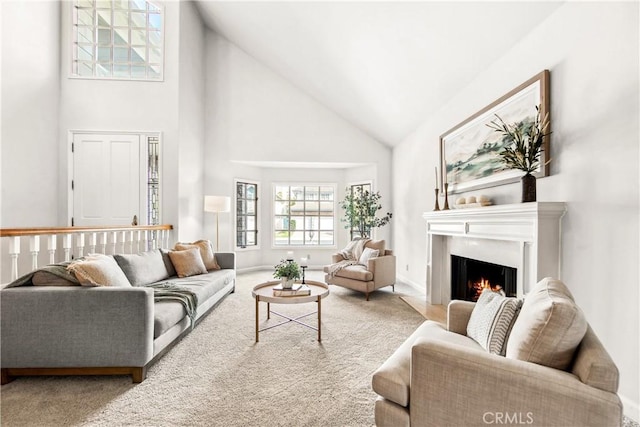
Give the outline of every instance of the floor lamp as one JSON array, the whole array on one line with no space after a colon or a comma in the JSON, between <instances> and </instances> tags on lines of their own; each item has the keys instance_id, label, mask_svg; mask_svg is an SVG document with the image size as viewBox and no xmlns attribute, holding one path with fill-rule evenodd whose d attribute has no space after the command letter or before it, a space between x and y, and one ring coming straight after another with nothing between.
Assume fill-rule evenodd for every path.
<instances>
[{"instance_id":1,"label":"floor lamp","mask_svg":"<svg viewBox=\"0 0 640 427\"><path fill-rule=\"evenodd\" d=\"M230 197L226 196L204 196L204 212L212 212L216 213L216 251L220 250L219 249L219 214L222 212L230 212Z\"/></svg>"}]
</instances>

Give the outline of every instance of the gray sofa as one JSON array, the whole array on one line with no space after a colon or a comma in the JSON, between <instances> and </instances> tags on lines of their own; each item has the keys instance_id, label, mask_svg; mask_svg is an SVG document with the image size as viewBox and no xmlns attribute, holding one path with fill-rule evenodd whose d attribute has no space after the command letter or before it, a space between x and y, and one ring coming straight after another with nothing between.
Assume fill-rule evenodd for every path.
<instances>
[{"instance_id":1,"label":"gray sofa","mask_svg":"<svg viewBox=\"0 0 640 427\"><path fill-rule=\"evenodd\" d=\"M147 369L227 295L235 290L235 253L216 253L215 257L221 269L189 277L177 278L165 253L161 253L167 268L159 277L166 276L155 283L169 282L191 290L197 295L197 309L191 320L184 305L174 300L156 300L153 289L140 282L140 277L158 276L156 272L148 271L150 265L158 266L159 250L143 254L126 256L135 261L127 268L122 268L133 286L122 287L110 286L89 287L83 286L59 286L44 282L39 286L28 285L4 288L0 292L1 320L1 380L3 385L18 376L35 375L131 375L133 382L139 383L145 380ZM130 276L138 274L137 281Z\"/></svg>"}]
</instances>

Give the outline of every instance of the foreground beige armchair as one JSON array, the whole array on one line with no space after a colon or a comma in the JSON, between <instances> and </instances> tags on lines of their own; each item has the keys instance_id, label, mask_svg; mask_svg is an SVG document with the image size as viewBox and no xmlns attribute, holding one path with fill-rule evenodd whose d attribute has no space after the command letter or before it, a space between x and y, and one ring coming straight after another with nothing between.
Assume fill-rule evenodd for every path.
<instances>
[{"instance_id":1,"label":"foreground beige armchair","mask_svg":"<svg viewBox=\"0 0 640 427\"><path fill-rule=\"evenodd\" d=\"M475 303L454 300L448 307L448 324L446 328L433 321L425 321L373 375L372 386L379 397L375 404L375 418L377 426L482 426L491 425L574 426L620 426L622 419L622 405L617 393L619 373L613 361L589 326L573 357L571 365L566 371L530 362L488 353L477 343L466 336L467 326Z\"/></svg>"},{"instance_id":2,"label":"foreground beige armchair","mask_svg":"<svg viewBox=\"0 0 640 427\"><path fill-rule=\"evenodd\" d=\"M383 287L391 286L395 292L396 272L396 258L392 251L384 248L384 240L368 242L365 246L374 249L378 249L383 255L374 258L370 258L365 265L360 264L348 266L342 269L332 276L330 273L332 265L338 263L345 260L344 255L337 253L332 255L332 264L324 267L325 277L325 283L341 286L364 293L368 302L370 293Z\"/></svg>"}]
</instances>

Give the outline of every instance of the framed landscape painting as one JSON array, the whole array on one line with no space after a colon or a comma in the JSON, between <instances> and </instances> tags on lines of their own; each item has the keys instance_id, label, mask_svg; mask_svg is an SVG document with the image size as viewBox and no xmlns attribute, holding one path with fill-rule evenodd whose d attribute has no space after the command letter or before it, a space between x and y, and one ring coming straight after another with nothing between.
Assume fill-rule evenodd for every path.
<instances>
[{"instance_id":1,"label":"framed landscape painting","mask_svg":"<svg viewBox=\"0 0 640 427\"><path fill-rule=\"evenodd\" d=\"M541 117L545 117L549 110L549 70L544 70L442 135L440 139L440 157L442 176L442 184L449 183L448 192L452 194L514 182L518 181L523 175L522 171L508 169L503 165L499 154L507 143L501 135L486 125L499 117L507 124L518 123L533 123L537 112L535 107L540 106ZM547 161L549 150L549 135L544 138L544 147L541 157L540 166L534 174L536 177L547 176L549 172Z\"/></svg>"}]
</instances>

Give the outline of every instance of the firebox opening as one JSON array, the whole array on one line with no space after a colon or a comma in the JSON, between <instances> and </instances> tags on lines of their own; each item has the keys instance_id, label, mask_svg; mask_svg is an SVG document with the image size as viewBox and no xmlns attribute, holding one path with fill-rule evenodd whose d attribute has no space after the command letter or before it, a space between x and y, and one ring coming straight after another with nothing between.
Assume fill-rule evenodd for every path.
<instances>
[{"instance_id":1,"label":"firebox opening","mask_svg":"<svg viewBox=\"0 0 640 427\"><path fill-rule=\"evenodd\" d=\"M489 288L508 297L515 297L517 292L517 269L511 267L489 263L459 256L451 255L451 299L465 300L475 302L478 298L484 289Z\"/></svg>"}]
</instances>

